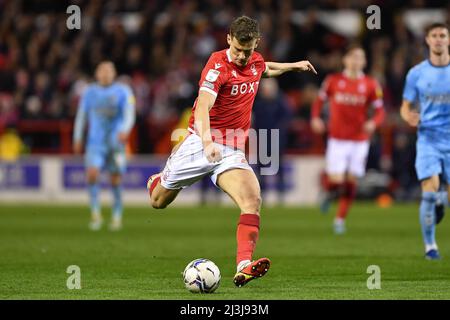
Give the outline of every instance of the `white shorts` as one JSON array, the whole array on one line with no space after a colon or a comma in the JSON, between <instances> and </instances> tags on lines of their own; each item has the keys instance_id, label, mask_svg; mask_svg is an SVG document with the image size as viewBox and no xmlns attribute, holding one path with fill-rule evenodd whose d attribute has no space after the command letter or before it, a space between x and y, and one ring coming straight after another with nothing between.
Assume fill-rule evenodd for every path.
<instances>
[{"instance_id":1,"label":"white shorts","mask_svg":"<svg viewBox=\"0 0 450 320\"><path fill-rule=\"evenodd\" d=\"M329 138L328 141L326 153L326 170L327 174L344 174L347 172L356 177L360 177L364 176L369 148L369 141L363 141L341 140L333 138Z\"/></svg>"},{"instance_id":2,"label":"white shorts","mask_svg":"<svg viewBox=\"0 0 450 320\"><path fill-rule=\"evenodd\" d=\"M236 150L228 146L216 144L220 149L222 156L222 160L215 163L210 163L204 155L202 142L200 137L195 134L190 134L182 143L178 149L170 155L162 172L161 177L161 185L167 189L175 189L186 188L207 175L211 178L212 182L217 186L217 181L218 175L228 170L239 168L239 169L252 170L247 161L244 153L240 150Z\"/></svg>"}]
</instances>

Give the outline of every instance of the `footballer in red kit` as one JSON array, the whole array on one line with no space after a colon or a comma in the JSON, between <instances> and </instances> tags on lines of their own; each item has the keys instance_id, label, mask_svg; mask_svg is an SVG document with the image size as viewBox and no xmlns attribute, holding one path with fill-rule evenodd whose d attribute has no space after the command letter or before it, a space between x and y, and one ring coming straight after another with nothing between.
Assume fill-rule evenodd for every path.
<instances>
[{"instance_id":1,"label":"footballer in red kit","mask_svg":"<svg viewBox=\"0 0 450 320\"><path fill-rule=\"evenodd\" d=\"M245 141L250 126L252 106L258 89L260 80L266 69L266 65L262 56L255 51L245 66L239 67L233 63L230 53L230 49L226 49L212 54L202 72L199 84L200 91L204 91L209 93L216 97L215 103L209 114L210 120L210 128L216 131L213 134L213 140L218 143L244 149ZM197 101L196 99L189 123L189 131L195 134L195 112ZM234 130L241 130L245 133L242 135L236 135ZM236 141L239 137L241 141Z\"/></svg>"},{"instance_id":2,"label":"footballer in red kit","mask_svg":"<svg viewBox=\"0 0 450 320\"><path fill-rule=\"evenodd\" d=\"M228 49L212 53L201 74L198 95L194 103L188 129L190 133L182 142L175 146L162 172L150 177L147 184L152 207L162 209L171 203L182 189L191 185L205 176L209 176L215 185L229 195L239 207L241 213L239 219L236 234L237 245L236 258L236 273L233 280L236 286L240 287L252 280L262 276L269 270L270 262L269 258L251 259L259 236L261 196L259 183L255 174L246 160L243 150L250 126L252 106L262 77L275 77L289 71L309 71L317 73L309 61L301 61L289 63L265 62L262 56L255 51L260 40L259 26L257 21L246 16L242 16L232 21L227 37Z\"/></svg>"},{"instance_id":3,"label":"footballer in red kit","mask_svg":"<svg viewBox=\"0 0 450 320\"><path fill-rule=\"evenodd\" d=\"M345 220L356 193L356 183L358 178L364 176L369 147L369 140L374 131L379 127L384 118L383 100L381 87L376 80L362 73L366 63L364 50L359 46L352 46L347 49L343 59L344 67L344 72L330 75L324 80L318 96L312 107L311 118L311 126L315 133L322 134L328 129L328 140L326 154L326 167L325 192L321 194L321 212L327 212L332 199L339 198L338 209L334 223L334 230L336 234L342 234L346 231ZM329 115L328 128L320 117L322 108L327 100L329 104ZM373 116L369 119L369 112L373 107Z\"/></svg>"}]
</instances>

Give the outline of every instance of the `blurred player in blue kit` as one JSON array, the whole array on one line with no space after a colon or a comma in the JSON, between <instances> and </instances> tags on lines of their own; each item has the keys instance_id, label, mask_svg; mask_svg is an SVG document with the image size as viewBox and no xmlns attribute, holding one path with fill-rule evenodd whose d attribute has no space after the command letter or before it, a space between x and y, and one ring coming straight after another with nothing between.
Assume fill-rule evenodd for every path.
<instances>
[{"instance_id":1,"label":"blurred player in blue kit","mask_svg":"<svg viewBox=\"0 0 450 320\"><path fill-rule=\"evenodd\" d=\"M435 226L442 220L444 213L444 208L448 203L448 192L440 191L440 181L439 176L441 175L446 183L450 184L450 79L449 30L448 26L442 23L435 23L426 28L426 40L429 50L429 58L414 67L408 72L404 89L402 106L400 112L403 119L411 126L418 127L416 148L417 152L415 164L418 178L421 182L422 196L420 207L420 222L425 248L425 258L431 260L441 259L435 237ZM416 111L413 107L417 101L420 110Z\"/></svg>"},{"instance_id":2,"label":"blurred player in blue kit","mask_svg":"<svg viewBox=\"0 0 450 320\"><path fill-rule=\"evenodd\" d=\"M95 73L96 82L87 87L80 101L75 121L73 140L75 154L81 154L83 146L83 135L86 124L88 121L88 129L85 148L85 165L87 172L87 181L90 200L91 218L89 225L90 230L99 230L103 225L99 197L100 189L99 180L101 169L107 169L110 174L113 198L112 215L110 230L116 231L122 229L122 217L123 211L121 189L122 176L126 169L126 163L125 148L129 134L134 124L135 118L135 99L131 89L127 85L115 82L116 72L114 64L109 61L103 61L97 67Z\"/></svg>"}]
</instances>

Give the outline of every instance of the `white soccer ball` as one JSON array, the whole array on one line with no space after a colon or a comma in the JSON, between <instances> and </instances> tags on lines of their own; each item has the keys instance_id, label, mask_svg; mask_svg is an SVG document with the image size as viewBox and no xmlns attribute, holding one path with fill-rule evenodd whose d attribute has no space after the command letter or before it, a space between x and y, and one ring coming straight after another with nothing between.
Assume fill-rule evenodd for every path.
<instances>
[{"instance_id":1,"label":"white soccer ball","mask_svg":"<svg viewBox=\"0 0 450 320\"><path fill-rule=\"evenodd\" d=\"M200 258L192 261L187 265L183 273L184 282L186 287L190 292L197 293L211 293L215 291L219 286L221 278L220 271L216 264L208 259Z\"/></svg>"}]
</instances>

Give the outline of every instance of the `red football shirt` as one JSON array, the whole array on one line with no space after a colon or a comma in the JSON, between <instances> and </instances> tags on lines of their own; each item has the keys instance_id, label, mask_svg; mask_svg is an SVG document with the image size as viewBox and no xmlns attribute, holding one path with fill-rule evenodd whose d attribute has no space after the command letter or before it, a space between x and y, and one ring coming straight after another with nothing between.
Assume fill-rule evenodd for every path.
<instances>
[{"instance_id":1,"label":"red football shirt","mask_svg":"<svg viewBox=\"0 0 450 320\"><path fill-rule=\"evenodd\" d=\"M211 133L215 142L239 148L244 149L251 122L251 113L254 100L256 96L262 74L265 72L266 66L263 57L258 52L254 52L246 66L242 67L238 66L232 62L229 52L229 48L221 51L215 52L211 55L201 74L199 85L199 91L206 91L216 96L215 102L209 113ZM192 109L192 113L189 122L189 131L192 133L196 132L194 124L194 113L197 103L197 99Z\"/></svg>"},{"instance_id":2,"label":"red football shirt","mask_svg":"<svg viewBox=\"0 0 450 320\"><path fill-rule=\"evenodd\" d=\"M337 73L329 76L325 79L319 92L319 95L313 106L312 117L319 117L321 108L325 100L329 100L329 136L337 139L363 141L369 138L362 127L368 119L369 108L373 105L375 109L375 114L374 119L377 126L382 122L384 114L382 95L382 89L376 80L366 75L362 74L356 79L349 78L343 73Z\"/></svg>"}]
</instances>

